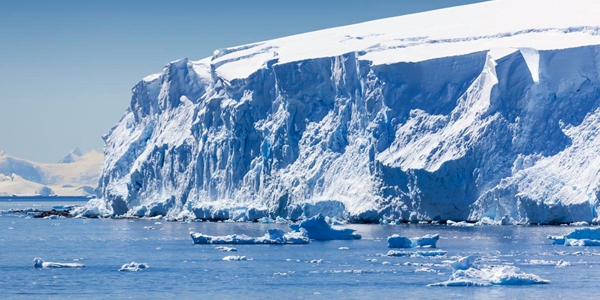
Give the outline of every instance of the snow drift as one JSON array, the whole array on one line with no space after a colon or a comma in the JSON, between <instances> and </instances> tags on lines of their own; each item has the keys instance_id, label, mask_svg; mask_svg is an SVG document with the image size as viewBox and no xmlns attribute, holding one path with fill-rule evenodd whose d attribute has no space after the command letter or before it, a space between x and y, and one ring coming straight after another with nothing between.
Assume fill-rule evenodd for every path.
<instances>
[{"instance_id":1,"label":"snow drift","mask_svg":"<svg viewBox=\"0 0 600 300\"><path fill-rule=\"evenodd\" d=\"M102 201L96 201L80 212L87 215L176 216L184 215L213 220L252 220L281 217L296 220L320 214L356 222L377 222L381 219L410 221L431 220L501 220L504 216L519 223L556 223L580 221L597 222L600 175L600 136L597 130L600 118L600 2L584 0L503 0L433 11L324 30L215 51L213 56L197 61L182 59L168 64L162 73L148 76L134 87L131 103L122 119L105 135L106 148L98 188Z\"/></svg>"}]
</instances>

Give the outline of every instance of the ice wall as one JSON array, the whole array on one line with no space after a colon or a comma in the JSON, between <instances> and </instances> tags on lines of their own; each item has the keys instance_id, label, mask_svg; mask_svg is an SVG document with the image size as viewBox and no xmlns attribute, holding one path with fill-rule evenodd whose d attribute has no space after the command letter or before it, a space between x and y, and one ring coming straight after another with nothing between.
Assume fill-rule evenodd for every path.
<instances>
[{"instance_id":1,"label":"ice wall","mask_svg":"<svg viewBox=\"0 0 600 300\"><path fill-rule=\"evenodd\" d=\"M130 107L116 126L105 136L106 148L98 191L102 207L88 210L89 214L186 217L209 219L255 220L263 216L296 219L322 214L358 222L375 222L382 218L410 221L427 220L476 220L486 217L499 220L506 215L518 222L542 223L592 221L597 217L600 138L596 135L600 114L599 108L598 45L577 48L539 51L531 48L485 51L413 62L402 62L377 65L361 58L361 52L350 52L343 55L280 63L274 57L246 78L231 79L219 73L220 56L246 48L217 50L214 57L199 61L181 60L168 64L162 74L145 78L134 89Z\"/></svg>"}]
</instances>

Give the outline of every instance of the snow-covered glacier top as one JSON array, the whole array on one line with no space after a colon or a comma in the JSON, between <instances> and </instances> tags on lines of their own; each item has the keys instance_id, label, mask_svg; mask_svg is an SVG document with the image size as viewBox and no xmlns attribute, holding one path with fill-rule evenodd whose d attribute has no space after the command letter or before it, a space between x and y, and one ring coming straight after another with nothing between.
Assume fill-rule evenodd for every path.
<instances>
[{"instance_id":1,"label":"snow-covered glacier top","mask_svg":"<svg viewBox=\"0 0 600 300\"><path fill-rule=\"evenodd\" d=\"M559 49L588 45L594 45L600 42L600 22L598 18L600 7L592 0L497 0L487 2L383 19L352 25L328 29L241 46L216 50L212 57L195 62L195 64L212 66L219 76L227 80L246 78L257 70L271 63L283 64L313 58L338 56L350 52L358 52L360 60L368 60L377 65L401 62L417 62L441 57L454 56L497 48L502 49L533 48L538 50Z\"/></svg>"},{"instance_id":2,"label":"snow-covered glacier top","mask_svg":"<svg viewBox=\"0 0 600 300\"><path fill-rule=\"evenodd\" d=\"M359 222L439 220L477 220L488 218L496 222L553 223L599 220L600 170L598 166L600 113L600 2L588 0L498 0L340 27L215 51L213 56L197 61L182 59L169 63L161 73L147 76L134 87L131 102L124 116L105 137L105 155L98 186L99 198L83 211L89 215L167 216L177 218L252 220L281 217L295 220L320 215Z\"/></svg>"}]
</instances>

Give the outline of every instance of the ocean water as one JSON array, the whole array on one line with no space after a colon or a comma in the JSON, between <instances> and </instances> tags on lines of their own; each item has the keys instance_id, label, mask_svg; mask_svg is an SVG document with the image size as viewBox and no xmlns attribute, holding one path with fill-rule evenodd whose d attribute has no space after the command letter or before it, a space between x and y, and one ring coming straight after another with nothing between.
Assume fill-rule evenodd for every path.
<instances>
[{"instance_id":1,"label":"ocean water","mask_svg":"<svg viewBox=\"0 0 600 300\"><path fill-rule=\"evenodd\" d=\"M189 235L190 230L212 235L244 234L261 237L268 228L288 228L281 224L184 222L167 222L163 220L59 219L38 219L4 213L0 215L0 291L3 298L30 298L63 299L67 298L150 299L257 299L261 298L284 299L556 299L597 299L600 289L597 279L600 272L600 248L553 246L546 236L566 234L574 227L528 226L497 226L453 227L438 225L348 225L364 236L361 240L313 242L306 245L233 245L238 252L220 252L215 245L194 245ZM453 271L441 261L464 255L477 255L479 264L492 265L512 264L524 271L552 281L546 285L476 287L427 287L429 283L447 281ZM392 257L382 256L388 251L386 238L394 233L414 237L434 233L440 234L438 249L447 251L446 257L430 258ZM78 262L86 265L80 269L35 269L31 263L35 256L54 262ZM149 264L150 268L139 272L118 272L119 266L133 261ZM224 261L223 256L244 255L248 261ZM560 260L571 264L561 268L555 267Z\"/></svg>"}]
</instances>

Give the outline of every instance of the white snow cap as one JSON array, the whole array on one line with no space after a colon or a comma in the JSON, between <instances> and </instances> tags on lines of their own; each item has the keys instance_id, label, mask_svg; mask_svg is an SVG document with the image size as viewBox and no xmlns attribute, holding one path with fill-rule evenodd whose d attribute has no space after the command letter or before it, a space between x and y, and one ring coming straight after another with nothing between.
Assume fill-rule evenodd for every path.
<instances>
[{"instance_id":1,"label":"white snow cap","mask_svg":"<svg viewBox=\"0 0 600 300\"><path fill-rule=\"evenodd\" d=\"M498 48L511 48L558 49L600 43L599 26L600 5L593 0L499 0L383 19L296 35L257 43L217 50L210 60L210 65L214 66L218 75L228 80L247 77L252 73L265 66L271 61L281 64L313 58L338 56L345 53L356 52L360 54L359 59L371 61L377 65L393 63L403 61L410 62L421 61L441 57L453 56Z\"/></svg>"}]
</instances>

